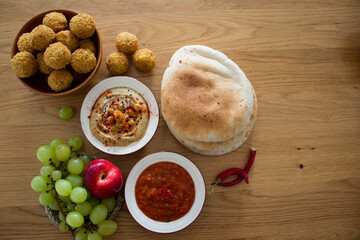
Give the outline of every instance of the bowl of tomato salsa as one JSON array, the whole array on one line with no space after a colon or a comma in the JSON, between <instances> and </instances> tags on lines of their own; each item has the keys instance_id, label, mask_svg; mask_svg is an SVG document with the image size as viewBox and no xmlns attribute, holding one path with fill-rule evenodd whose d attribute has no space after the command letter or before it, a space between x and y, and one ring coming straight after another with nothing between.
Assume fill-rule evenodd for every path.
<instances>
[{"instance_id":1,"label":"bowl of tomato salsa","mask_svg":"<svg viewBox=\"0 0 360 240\"><path fill-rule=\"evenodd\" d=\"M192 161L181 155L169 152L159 152L147 156L138 162L130 172L125 185L125 200L130 213L139 224L150 231L161 233L169 233L178 231L190 225L199 215L204 205L206 193L205 184L204 180L200 171Z\"/></svg>"}]
</instances>

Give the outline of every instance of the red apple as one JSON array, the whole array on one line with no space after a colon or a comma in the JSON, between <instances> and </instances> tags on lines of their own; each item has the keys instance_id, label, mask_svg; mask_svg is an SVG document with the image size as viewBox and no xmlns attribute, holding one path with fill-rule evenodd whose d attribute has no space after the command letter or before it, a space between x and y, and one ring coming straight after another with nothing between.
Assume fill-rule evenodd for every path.
<instances>
[{"instance_id":1,"label":"red apple","mask_svg":"<svg viewBox=\"0 0 360 240\"><path fill-rule=\"evenodd\" d=\"M90 162L84 169L83 173L84 185L88 188L92 195L98 198L103 199L109 198L113 197L120 192L123 184L123 177L120 169L113 164L109 161L104 159L97 159Z\"/></svg>"}]
</instances>

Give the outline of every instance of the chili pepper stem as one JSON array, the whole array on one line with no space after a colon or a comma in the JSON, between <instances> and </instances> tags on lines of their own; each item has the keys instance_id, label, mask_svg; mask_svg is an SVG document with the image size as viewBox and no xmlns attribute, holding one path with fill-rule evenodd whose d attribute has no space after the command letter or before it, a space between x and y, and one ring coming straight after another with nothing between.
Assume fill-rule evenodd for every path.
<instances>
[{"instance_id":1,"label":"chili pepper stem","mask_svg":"<svg viewBox=\"0 0 360 240\"><path fill-rule=\"evenodd\" d=\"M246 172L248 174L254 162L255 157L257 152L255 148L251 148L251 152L250 157L248 161L248 163L244 169Z\"/></svg>"},{"instance_id":2,"label":"chili pepper stem","mask_svg":"<svg viewBox=\"0 0 360 240\"><path fill-rule=\"evenodd\" d=\"M208 194L210 195L218 184L221 183L221 179L219 178L218 177L214 185L211 189Z\"/></svg>"}]
</instances>

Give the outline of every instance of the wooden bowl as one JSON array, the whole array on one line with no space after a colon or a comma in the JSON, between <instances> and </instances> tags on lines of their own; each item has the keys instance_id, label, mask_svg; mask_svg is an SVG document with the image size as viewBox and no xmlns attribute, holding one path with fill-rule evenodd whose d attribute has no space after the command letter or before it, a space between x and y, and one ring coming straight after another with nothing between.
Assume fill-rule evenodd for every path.
<instances>
[{"instance_id":1,"label":"wooden bowl","mask_svg":"<svg viewBox=\"0 0 360 240\"><path fill-rule=\"evenodd\" d=\"M91 38L94 42L97 48L97 52L96 56L97 58L97 62L95 67L92 72L85 75L80 79L76 79L75 76L71 87L63 91L57 92L54 91L48 86L45 75L38 72L34 75L28 78L18 78L24 85L33 91L44 95L53 96L60 96L72 93L78 90L86 85L91 81L98 70L101 63L102 55L102 42L97 29L94 34ZM46 14L53 12L59 12L65 15L69 23L72 17L79 13L71 10L58 9L56 10L50 10L39 14L30 19L21 29L14 40L11 55L11 59L19 52L17 47L17 43L19 38L23 33L27 33L32 31L35 27L41 24L43 19Z\"/></svg>"}]
</instances>

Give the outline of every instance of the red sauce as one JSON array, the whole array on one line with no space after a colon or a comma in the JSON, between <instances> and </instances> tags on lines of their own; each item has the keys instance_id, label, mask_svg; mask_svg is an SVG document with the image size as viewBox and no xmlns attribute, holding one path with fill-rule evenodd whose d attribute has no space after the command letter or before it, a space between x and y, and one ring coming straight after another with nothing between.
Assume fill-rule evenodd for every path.
<instances>
[{"instance_id":1,"label":"red sauce","mask_svg":"<svg viewBox=\"0 0 360 240\"><path fill-rule=\"evenodd\" d=\"M135 187L135 195L138 206L143 213L150 218L156 221L165 222L175 221L185 215L191 208L193 204L195 196L195 189L193 180L187 171L178 164L170 162L158 162L148 167L140 174Z\"/></svg>"}]
</instances>

